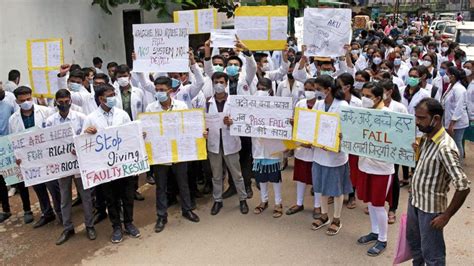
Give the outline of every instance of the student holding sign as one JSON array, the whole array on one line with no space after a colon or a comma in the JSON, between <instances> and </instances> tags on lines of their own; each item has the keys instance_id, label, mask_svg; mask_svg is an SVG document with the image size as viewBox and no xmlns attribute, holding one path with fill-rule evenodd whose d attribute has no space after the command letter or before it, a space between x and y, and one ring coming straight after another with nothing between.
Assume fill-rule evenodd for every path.
<instances>
[{"instance_id":1,"label":"student holding sign","mask_svg":"<svg viewBox=\"0 0 474 266\"><path fill-rule=\"evenodd\" d=\"M32 96L32 91L29 87L21 86L14 90L17 104L20 106L20 110L16 111L9 119L9 130L10 134L18 133L30 128L37 127L44 127L47 118L51 113L49 108L34 104ZM40 203L42 215L39 221L34 224L33 228L38 228L47 224L55 220L55 212L61 222L61 210L60 206L61 198L57 179L46 183L34 185L33 187ZM54 205L54 212L48 194L48 190L52 197ZM20 194L23 187L24 183L20 183ZM17 164L21 166L21 160L17 160ZM30 214L25 212L25 216Z\"/></svg>"},{"instance_id":2,"label":"student holding sign","mask_svg":"<svg viewBox=\"0 0 474 266\"><path fill-rule=\"evenodd\" d=\"M384 206L386 200L391 201L391 187L393 175L395 171L394 164L362 156L359 159L358 165L360 172L357 181L357 192L358 198L369 204L368 207L371 224L371 233L361 237L357 240L358 244L365 245L374 242L376 243L367 251L367 255L372 256L378 256L384 251L387 245L388 221L387 211ZM383 87L377 84L375 87L362 89L362 100L364 108L384 110L391 110L385 106L383 100L384 91Z\"/></svg>"},{"instance_id":3,"label":"student holding sign","mask_svg":"<svg viewBox=\"0 0 474 266\"><path fill-rule=\"evenodd\" d=\"M329 151L324 148L319 148L315 147L314 151L312 173L313 183L315 195L321 192L321 216L314 220L312 224L312 229L317 230L325 226L331 224L325 234L332 236L338 234L342 226L340 219L344 197L344 194L352 193L352 186L349 177L348 155L343 152L335 152ZM340 113L340 106L348 106L348 104L344 99L344 94L341 88L335 85L333 79L327 75L322 75L315 80L317 90L323 92L325 96L324 100L316 102L314 109L326 112ZM328 215L328 197L334 197L334 218L330 221Z\"/></svg>"},{"instance_id":4,"label":"student holding sign","mask_svg":"<svg viewBox=\"0 0 474 266\"><path fill-rule=\"evenodd\" d=\"M133 223L133 212L134 204L135 182L134 177L129 176L106 183L102 185L104 195L106 200L109 217L113 227L113 231L111 239L112 243L120 243L123 239L122 224L120 216L121 210L123 210L123 220L125 233L135 238L140 237L140 233ZM83 126L85 134L96 134L99 129L103 129L112 126L122 125L131 122L129 115L124 111L116 107L117 100L114 87L108 84L99 86L95 89L95 95L101 105L92 113L87 116Z\"/></svg>"},{"instance_id":5,"label":"student holding sign","mask_svg":"<svg viewBox=\"0 0 474 266\"><path fill-rule=\"evenodd\" d=\"M177 162L179 163L166 164L153 166L154 176L156 184L156 199L157 221L155 227L155 232L158 233L163 231L168 221L167 218L168 214L167 212L168 204L166 192L168 177L168 173L172 171L176 179L179 189L181 201L182 216L191 221L196 223L200 221L199 217L192 211L191 199L188 182L187 169L187 162ZM182 101L172 98L171 95L173 93L172 80L167 77L160 77L155 80L155 100L157 100L146 107L146 112L164 112L169 111L184 110L188 109L187 105Z\"/></svg>"}]
</instances>

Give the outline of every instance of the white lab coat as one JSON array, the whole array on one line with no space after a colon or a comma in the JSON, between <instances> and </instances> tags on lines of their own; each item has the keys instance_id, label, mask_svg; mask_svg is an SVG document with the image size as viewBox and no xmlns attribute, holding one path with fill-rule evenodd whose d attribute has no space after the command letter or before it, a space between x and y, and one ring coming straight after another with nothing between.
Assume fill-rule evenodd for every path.
<instances>
[{"instance_id":1,"label":"white lab coat","mask_svg":"<svg viewBox=\"0 0 474 266\"><path fill-rule=\"evenodd\" d=\"M131 105L132 120L136 120L138 118L138 114L144 112L144 111L146 107L144 104L144 96L143 92L140 88L134 87L130 85L131 86L129 89L131 93L130 105ZM117 85L115 88L115 92L117 100L116 107L120 109L123 109L123 105L121 93L120 86Z\"/></svg>"},{"instance_id":2,"label":"white lab coat","mask_svg":"<svg viewBox=\"0 0 474 266\"><path fill-rule=\"evenodd\" d=\"M44 128L46 124L46 119L54 112L50 108L34 104L34 113L35 127ZM21 110L18 110L10 116L9 121L9 134L13 134L21 132L25 130L24 124L21 115Z\"/></svg>"},{"instance_id":3,"label":"white lab coat","mask_svg":"<svg viewBox=\"0 0 474 266\"><path fill-rule=\"evenodd\" d=\"M473 121L474 119L474 79L469 85L467 90L466 99L467 106L468 110L468 116L470 121Z\"/></svg>"},{"instance_id":4,"label":"white lab coat","mask_svg":"<svg viewBox=\"0 0 474 266\"><path fill-rule=\"evenodd\" d=\"M82 86L80 90L76 92L70 91L71 93L71 97L72 103L82 108L82 112L86 115L90 114L96 110L98 106L95 100L95 91L93 87L93 85L91 85L91 92L88 91ZM67 83L68 76L67 75L63 77L58 77L58 88L62 88L66 89L68 88Z\"/></svg>"},{"instance_id":5,"label":"white lab coat","mask_svg":"<svg viewBox=\"0 0 474 266\"><path fill-rule=\"evenodd\" d=\"M95 111L88 115L85 120L83 126L83 131L89 127L93 127L99 130L109 127L106 116L105 117L105 112L102 107L98 107ZM113 107L110 112L114 113L113 114L112 122L111 126L116 126L125 124L131 122L129 115L124 111L116 107Z\"/></svg>"},{"instance_id":6,"label":"white lab coat","mask_svg":"<svg viewBox=\"0 0 474 266\"><path fill-rule=\"evenodd\" d=\"M441 103L444 109L444 115L443 119L445 128L448 128L451 121L457 121L454 125L454 129L461 129L469 127L469 121L466 103L466 96L467 92L464 86L458 81L454 86L450 85L445 93L441 97Z\"/></svg>"},{"instance_id":7,"label":"white lab coat","mask_svg":"<svg viewBox=\"0 0 474 266\"><path fill-rule=\"evenodd\" d=\"M276 92L276 96L285 97L292 97L292 102L294 107L298 101L305 98L304 89L304 84L300 82L295 80L293 84L293 87L290 88L289 80L287 78L280 83L279 82L278 87Z\"/></svg>"},{"instance_id":8,"label":"white lab coat","mask_svg":"<svg viewBox=\"0 0 474 266\"><path fill-rule=\"evenodd\" d=\"M408 101L404 96L404 92L407 87L404 87L400 89L401 99L401 103L405 105L409 114L415 115L415 108L416 106L421 100L430 96L427 91L428 90L422 89L421 89L414 95L413 95L412 99L409 104ZM416 136L418 137L422 137L423 133L416 128Z\"/></svg>"},{"instance_id":9,"label":"white lab coat","mask_svg":"<svg viewBox=\"0 0 474 266\"><path fill-rule=\"evenodd\" d=\"M222 132L222 142L224 155L228 155L238 153L241 149L241 142L239 136L230 136L230 127L224 125L220 131ZM218 154L220 149L220 134L219 129L215 129L209 128L207 144L208 151L215 154ZM209 105L207 112L209 114L217 114L218 112L216 102L214 96L208 101ZM230 110L229 103L231 95L229 95L227 100L224 105L223 115L228 116L230 115Z\"/></svg>"}]
</instances>

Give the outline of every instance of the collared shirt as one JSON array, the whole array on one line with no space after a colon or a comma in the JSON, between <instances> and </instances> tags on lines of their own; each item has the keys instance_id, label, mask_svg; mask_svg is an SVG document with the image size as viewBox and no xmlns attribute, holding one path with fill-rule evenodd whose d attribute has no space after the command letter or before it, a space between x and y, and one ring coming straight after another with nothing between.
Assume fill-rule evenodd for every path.
<instances>
[{"instance_id":1,"label":"collared shirt","mask_svg":"<svg viewBox=\"0 0 474 266\"><path fill-rule=\"evenodd\" d=\"M22 118L25 129L27 129L35 126L35 122L34 113L33 111L30 116L24 116L22 112L21 114L21 118Z\"/></svg>"},{"instance_id":2,"label":"collared shirt","mask_svg":"<svg viewBox=\"0 0 474 266\"><path fill-rule=\"evenodd\" d=\"M108 126L112 126L113 124L113 118L114 112L114 108L111 108L108 112L104 110L100 107L99 107L100 109L100 113L101 111L106 120ZM130 118L130 115L129 116Z\"/></svg>"},{"instance_id":3,"label":"collared shirt","mask_svg":"<svg viewBox=\"0 0 474 266\"><path fill-rule=\"evenodd\" d=\"M463 170L460 162L458 150L454 141L447 133L443 127L429 140L424 135L420 143L420 157L412 179L412 195L411 204L415 207L427 213L440 213L445 211L447 207L447 193L449 190L449 181L453 183L454 188L458 191L467 190L470 186L470 182L467 178Z\"/></svg>"},{"instance_id":4,"label":"collared shirt","mask_svg":"<svg viewBox=\"0 0 474 266\"><path fill-rule=\"evenodd\" d=\"M92 126L98 130L106 128L112 126L117 126L125 124L131 122L129 115L124 111L115 107L108 112L105 111L102 107L98 107L97 109L86 117L83 127L83 132L87 128Z\"/></svg>"},{"instance_id":5,"label":"collared shirt","mask_svg":"<svg viewBox=\"0 0 474 266\"><path fill-rule=\"evenodd\" d=\"M131 119L134 119L132 118L131 101L131 94L130 90L126 90L128 91L121 91L121 95L123 110L128 114Z\"/></svg>"},{"instance_id":6,"label":"collared shirt","mask_svg":"<svg viewBox=\"0 0 474 266\"><path fill-rule=\"evenodd\" d=\"M166 110L163 109L161 103L157 101L156 101L148 105L146 109L146 112L154 112L171 111L184 110L188 109L188 108L185 102L173 99L171 101L171 107Z\"/></svg>"},{"instance_id":7,"label":"collared shirt","mask_svg":"<svg viewBox=\"0 0 474 266\"><path fill-rule=\"evenodd\" d=\"M54 113L54 114L47 118L46 123L46 127L50 127L59 125L65 123L71 123L71 126L75 134L76 135L80 135L86 117L84 114L71 110L70 110L66 118L62 117L59 112Z\"/></svg>"}]
</instances>

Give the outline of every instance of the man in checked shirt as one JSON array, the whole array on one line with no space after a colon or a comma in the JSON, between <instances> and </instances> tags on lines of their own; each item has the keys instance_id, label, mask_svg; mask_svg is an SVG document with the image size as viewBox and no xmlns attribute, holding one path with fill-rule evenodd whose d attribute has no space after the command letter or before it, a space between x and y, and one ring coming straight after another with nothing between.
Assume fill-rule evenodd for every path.
<instances>
[{"instance_id":1,"label":"man in checked shirt","mask_svg":"<svg viewBox=\"0 0 474 266\"><path fill-rule=\"evenodd\" d=\"M442 125L443 109L441 105L437 100L430 98L424 98L415 108L416 124L420 131L424 133L419 145L419 157L412 181L411 196L409 200L406 235L413 259L413 265L446 265L446 249L443 234L443 229L452 217L461 207L470 191L470 183L461 166L458 150L454 141L447 133ZM447 196L450 181L456 190L449 206Z\"/></svg>"}]
</instances>

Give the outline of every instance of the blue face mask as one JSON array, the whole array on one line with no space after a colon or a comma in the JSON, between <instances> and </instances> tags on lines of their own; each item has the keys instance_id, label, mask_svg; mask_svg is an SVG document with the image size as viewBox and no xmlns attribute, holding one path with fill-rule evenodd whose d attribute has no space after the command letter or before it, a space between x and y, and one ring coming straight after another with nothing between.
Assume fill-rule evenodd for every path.
<instances>
[{"instance_id":1,"label":"blue face mask","mask_svg":"<svg viewBox=\"0 0 474 266\"><path fill-rule=\"evenodd\" d=\"M69 89L74 92L76 92L80 91L80 90L82 86L81 84L77 83L69 82L68 85Z\"/></svg>"},{"instance_id":2,"label":"blue face mask","mask_svg":"<svg viewBox=\"0 0 474 266\"><path fill-rule=\"evenodd\" d=\"M446 70L442 68L440 68L439 71L439 73L442 77L445 76L446 72Z\"/></svg>"},{"instance_id":3,"label":"blue face mask","mask_svg":"<svg viewBox=\"0 0 474 266\"><path fill-rule=\"evenodd\" d=\"M396 66L400 66L401 64L401 59L399 58L395 58L394 61L394 65Z\"/></svg>"},{"instance_id":4,"label":"blue face mask","mask_svg":"<svg viewBox=\"0 0 474 266\"><path fill-rule=\"evenodd\" d=\"M172 78L171 81L172 81L172 85L171 83L173 89L176 90L181 85L181 81L180 81L176 79Z\"/></svg>"},{"instance_id":5,"label":"blue face mask","mask_svg":"<svg viewBox=\"0 0 474 266\"><path fill-rule=\"evenodd\" d=\"M239 67L234 65L231 65L226 68L227 75L228 74L230 76L234 76L238 75L239 71Z\"/></svg>"},{"instance_id":6,"label":"blue face mask","mask_svg":"<svg viewBox=\"0 0 474 266\"><path fill-rule=\"evenodd\" d=\"M419 78L412 77L408 77L407 82L407 84L411 87L416 87L419 83Z\"/></svg>"},{"instance_id":7,"label":"blue face mask","mask_svg":"<svg viewBox=\"0 0 474 266\"><path fill-rule=\"evenodd\" d=\"M112 97L107 97L106 99L106 103L107 107L112 108L116 105L117 100L115 96L110 96Z\"/></svg>"},{"instance_id":8,"label":"blue face mask","mask_svg":"<svg viewBox=\"0 0 474 266\"><path fill-rule=\"evenodd\" d=\"M401 45L405 42L401 39L397 40L396 41L397 45Z\"/></svg>"},{"instance_id":9,"label":"blue face mask","mask_svg":"<svg viewBox=\"0 0 474 266\"><path fill-rule=\"evenodd\" d=\"M155 99L160 102L164 102L168 100L168 94L165 92L156 92L155 95Z\"/></svg>"}]
</instances>

